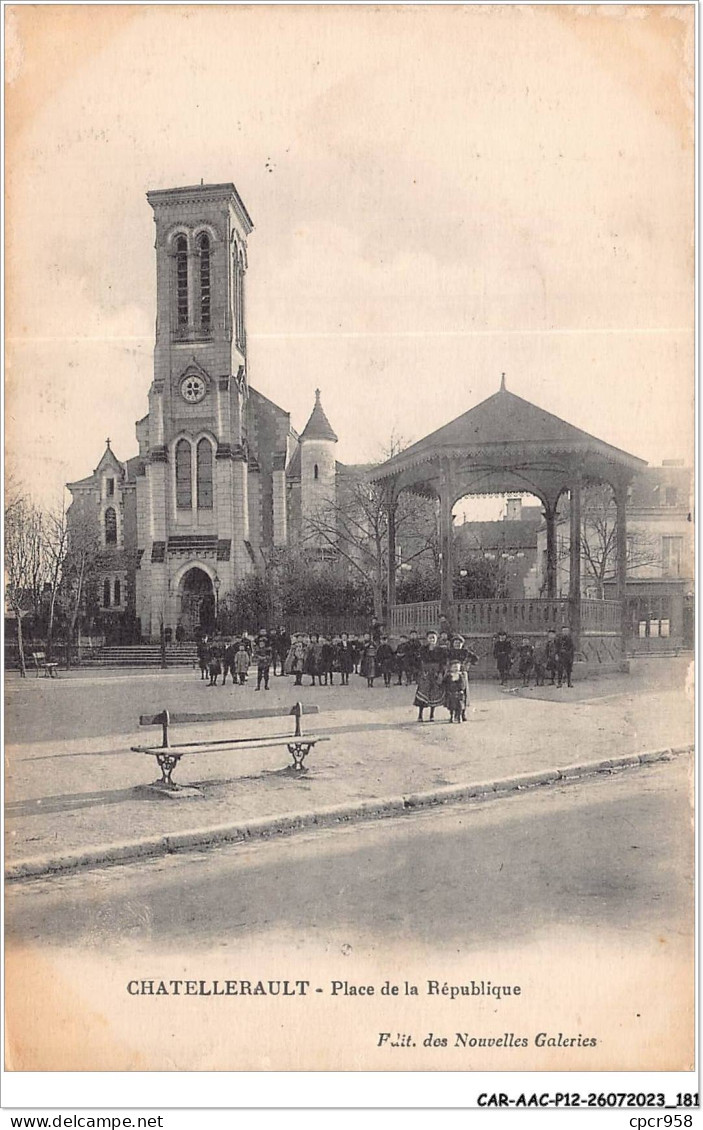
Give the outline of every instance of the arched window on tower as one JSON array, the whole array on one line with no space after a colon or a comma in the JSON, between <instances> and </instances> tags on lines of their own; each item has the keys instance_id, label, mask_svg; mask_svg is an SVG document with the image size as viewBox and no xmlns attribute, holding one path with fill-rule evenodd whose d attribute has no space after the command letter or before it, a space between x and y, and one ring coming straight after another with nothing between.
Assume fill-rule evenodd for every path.
<instances>
[{"instance_id":1,"label":"arched window on tower","mask_svg":"<svg viewBox=\"0 0 703 1130\"><path fill-rule=\"evenodd\" d=\"M118 577L114 582L114 606L121 606L121 583Z\"/></svg>"},{"instance_id":2,"label":"arched window on tower","mask_svg":"<svg viewBox=\"0 0 703 1130\"><path fill-rule=\"evenodd\" d=\"M188 322L188 264L187 241L185 236L181 235L177 238L175 243L177 315L177 326L186 326Z\"/></svg>"},{"instance_id":3,"label":"arched window on tower","mask_svg":"<svg viewBox=\"0 0 703 1130\"><path fill-rule=\"evenodd\" d=\"M191 457L191 444L185 439L180 439L176 445L175 451L176 477L176 503L177 509L192 509L192 480Z\"/></svg>"},{"instance_id":4,"label":"arched window on tower","mask_svg":"<svg viewBox=\"0 0 703 1130\"><path fill-rule=\"evenodd\" d=\"M105 541L105 545L117 545L117 524L116 511L111 507L106 509L104 517Z\"/></svg>"},{"instance_id":5,"label":"arched window on tower","mask_svg":"<svg viewBox=\"0 0 703 1130\"><path fill-rule=\"evenodd\" d=\"M103 607L110 607L110 582L109 578L105 578L103 586Z\"/></svg>"},{"instance_id":6,"label":"arched window on tower","mask_svg":"<svg viewBox=\"0 0 703 1130\"><path fill-rule=\"evenodd\" d=\"M319 475L319 468L318 464L314 464L314 479L318 481Z\"/></svg>"},{"instance_id":7,"label":"arched window on tower","mask_svg":"<svg viewBox=\"0 0 703 1130\"><path fill-rule=\"evenodd\" d=\"M202 437L197 446L197 501L198 509L213 509L213 465L212 446L208 439Z\"/></svg>"},{"instance_id":8,"label":"arched window on tower","mask_svg":"<svg viewBox=\"0 0 703 1130\"><path fill-rule=\"evenodd\" d=\"M235 342L240 349L244 350L245 346L244 290L244 263L235 244L232 260L234 308Z\"/></svg>"},{"instance_id":9,"label":"arched window on tower","mask_svg":"<svg viewBox=\"0 0 703 1130\"><path fill-rule=\"evenodd\" d=\"M204 233L199 236L197 245L198 249L200 266L200 321L202 329L209 329L211 322L211 284L210 261L210 241L208 235Z\"/></svg>"}]
</instances>

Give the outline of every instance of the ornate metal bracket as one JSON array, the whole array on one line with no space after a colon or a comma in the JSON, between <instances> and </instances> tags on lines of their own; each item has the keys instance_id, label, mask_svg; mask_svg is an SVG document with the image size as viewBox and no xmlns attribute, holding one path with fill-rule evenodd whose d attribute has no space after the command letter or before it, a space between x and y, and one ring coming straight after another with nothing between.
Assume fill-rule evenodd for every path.
<instances>
[{"instance_id":1,"label":"ornate metal bracket","mask_svg":"<svg viewBox=\"0 0 703 1130\"><path fill-rule=\"evenodd\" d=\"M154 755L161 770L162 776L158 784L171 789L176 789L178 786L172 781L172 774L174 769L178 763L180 757L164 752L158 752Z\"/></svg>"},{"instance_id":2,"label":"ornate metal bracket","mask_svg":"<svg viewBox=\"0 0 703 1130\"><path fill-rule=\"evenodd\" d=\"M288 749L293 758L293 763L292 768L297 771L304 771L304 761L310 750L315 743L306 741L293 742L288 744Z\"/></svg>"}]
</instances>

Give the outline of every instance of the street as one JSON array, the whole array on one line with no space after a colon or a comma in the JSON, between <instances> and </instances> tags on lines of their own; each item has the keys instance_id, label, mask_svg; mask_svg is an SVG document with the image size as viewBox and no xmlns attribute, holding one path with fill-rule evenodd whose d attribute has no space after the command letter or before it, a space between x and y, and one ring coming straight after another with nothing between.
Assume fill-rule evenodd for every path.
<instances>
[{"instance_id":1,"label":"street","mask_svg":"<svg viewBox=\"0 0 703 1130\"><path fill-rule=\"evenodd\" d=\"M406 940L472 950L527 940L536 932L578 929L593 937L617 934L630 940L657 932L686 943L693 930L693 854L691 757L682 755L670 762L474 804L244 846L238 846L14 885L7 890L6 923L8 943L60 947L119 948L165 952L235 946L244 940L258 942L275 933L295 949L311 940L343 935L350 947L372 938L390 943Z\"/></svg>"}]
</instances>

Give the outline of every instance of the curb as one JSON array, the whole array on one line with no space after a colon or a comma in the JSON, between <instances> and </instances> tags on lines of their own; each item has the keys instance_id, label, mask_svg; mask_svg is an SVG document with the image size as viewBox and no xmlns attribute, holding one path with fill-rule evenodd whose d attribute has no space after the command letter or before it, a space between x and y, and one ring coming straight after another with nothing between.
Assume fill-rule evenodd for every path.
<instances>
[{"instance_id":1,"label":"curb","mask_svg":"<svg viewBox=\"0 0 703 1130\"><path fill-rule=\"evenodd\" d=\"M346 803L314 811L255 819L240 823L166 834L160 836L70 851L60 855L29 858L9 865L4 873L8 882L128 862L230 843L255 841L277 835L289 835L312 828L326 828L351 822L398 816L422 809L511 793L606 772L610 773L672 759L676 756L693 752L693 744L632 754L534 772L528 772L492 781L446 786L434 790L397 797Z\"/></svg>"}]
</instances>

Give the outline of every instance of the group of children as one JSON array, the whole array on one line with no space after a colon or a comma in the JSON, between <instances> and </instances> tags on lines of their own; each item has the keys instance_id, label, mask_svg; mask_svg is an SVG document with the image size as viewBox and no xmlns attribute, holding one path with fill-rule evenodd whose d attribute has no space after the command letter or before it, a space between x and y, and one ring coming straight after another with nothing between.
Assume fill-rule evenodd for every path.
<instances>
[{"instance_id":1,"label":"group of children","mask_svg":"<svg viewBox=\"0 0 703 1130\"><path fill-rule=\"evenodd\" d=\"M256 690L268 690L271 670L274 676L293 675L295 686L303 686L303 677L310 676L310 685L333 686L337 674L341 686L349 686L349 676L355 673L366 680L367 687L372 688L378 677L385 687L416 685L415 704L418 708L418 721L425 721L424 711L429 708L429 720L433 721L436 707L441 704L449 710L451 722L465 722L469 696L469 668L479 661L479 656L469 648L461 635L430 631L421 643L416 630L400 636L397 645L392 645L382 626L375 624L372 630L359 637L343 632L328 638L316 632L288 636L284 629L269 633L263 630L255 638L244 632L241 638L217 642L201 641L198 651L201 677L209 679L209 686L216 686L221 675L223 687L231 674L233 685L245 685L251 668L256 668ZM527 688L533 675L537 686L542 686L548 677L553 685L571 687L574 645L569 628L564 626L559 635L552 629L534 645L526 636L517 647L503 630L496 636L493 649L501 685L506 683L516 658L518 675Z\"/></svg>"},{"instance_id":2,"label":"group of children","mask_svg":"<svg viewBox=\"0 0 703 1130\"><path fill-rule=\"evenodd\" d=\"M311 685L334 685L334 674L340 674L340 685L349 685L349 675L355 673L366 679L367 687L374 687L376 678L383 679L384 687L390 687L395 679L398 686L415 682L420 646L416 631L408 637L402 635L396 647L392 646L387 635L382 632L368 632L359 637L344 632L328 639L316 633L294 635L283 671L295 676L295 685L301 685L304 674L311 676Z\"/></svg>"},{"instance_id":3,"label":"group of children","mask_svg":"<svg viewBox=\"0 0 703 1130\"><path fill-rule=\"evenodd\" d=\"M249 667L256 666L257 674L257 692L262 686L268 691L271 668L274 658L274 646L264 631L255 640L246 631L240 639L228 638L218 642L209 641L207 637L198 644L198 657L202 680L208 679L208 686L216 686L218 678L222 676L222 686L226 685L228 673L232 675L232 685L244 685L248 680Z\"/></svg>"},{"instance_id":4,"label":"group of children","mask_svg":"<svg viewBox=\"0 0 703 1130\"><path fill-rule=\"evenodd\" d=\"M467 646L464 637L457 633L452 636L445 632L427 631L425 643L420 646L418 656L417 686L414 702L418 709L418 721L425 722L424 711L429 708L429 722L434 721L436 707L441 704L449 710L450 722L465 722L469 699L469 669L479 661L479 656Z\"/></svg>"},{"instance_id":5,"label":"group of children","mask_svg":"<svg viewBox=\"0 0 703 1130\"><path fill-rule=\"evenodd\" d=\"M339 675L339 685L348 686L350 674L357 674L365 679L368 687L374 687L376 679L382 679L384 687L415 684L419 675L421 644L416 631L401 636L397 645L391 645L388 637L380 628L358 636L343 632L328 638L316 632L287 636L284 629L270 633L262 629L255 638L245 631L240 638L211 641L206 638L197 647L202 680L208 679L210 687L216 685L221 675L224 686L230 673L234 684L242 685L247 682L250 668L257 667L257 689L268 689L270 676L293 675L296 686L302 686L304 676L310 676L310 685L331 686L335 684L335 675Z\"/></svg>"},{"instance_id":6,"label":"group of children","mask_svg":"<svg viewBox=\"0 0 703 1130\"><path fill-rule=\"evenodd\" d=\"M545 677L549 677L551 684L561 688L565 680L567 687L572 687L572 673L574 658L574 643L569 626L563 626L559 636L553 628L548 631L546 636L534 644L525 636L516 649L512 641L505 632L499 632L494 644L494 653L501 685L506 685L516 654L518 676L522 678L522 685L528 687L533 673L536 686L544 686Z\"/></svg>"}]
</instances>

